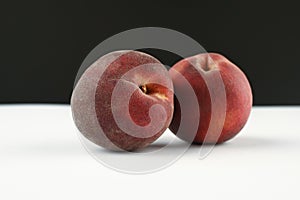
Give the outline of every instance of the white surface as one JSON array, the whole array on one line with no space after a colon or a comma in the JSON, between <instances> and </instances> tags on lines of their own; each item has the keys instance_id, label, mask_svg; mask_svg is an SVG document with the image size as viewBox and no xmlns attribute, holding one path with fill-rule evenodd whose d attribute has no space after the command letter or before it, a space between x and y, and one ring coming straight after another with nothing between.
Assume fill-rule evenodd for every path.
<instances>
[{"instance_id":1,"label":"white surface","mask_svg":"<svg viewBox=\"0 0 300 200\"><path fill-rule=\"evenodd\" d=\"M0 109L0 199L6 200L11 199L73 199L174 199L300 199L299 189L300 167L300 107L257 107L253 109L249 122L240 134L234 139L222 145L216 147L210 155L203 160L198 159L199 148L193 147L189 150L176 163L165 169L152 174L140 175L132 175L120 173L103 166L88 154L81 144L74 127L69 106L49 105L6 106L2 105Z\"/></svg>"}]
</instances>

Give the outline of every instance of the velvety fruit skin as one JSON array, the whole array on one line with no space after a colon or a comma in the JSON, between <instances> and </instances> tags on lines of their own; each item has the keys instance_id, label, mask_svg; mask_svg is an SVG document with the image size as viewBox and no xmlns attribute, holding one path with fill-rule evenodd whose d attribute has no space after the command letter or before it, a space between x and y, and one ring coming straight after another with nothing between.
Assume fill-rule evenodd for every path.
<instances>
[{"instance_id":1,"label":"velvety fruit skin","mask_svg":"<svg viewBox=\"0 0 300 200\"><path fill-rule=\"evenodd\" d=\"M193 136L192 142L201 144L204 143L221 143L234 137L244 126L249 116L252 106L252 94L250 85L244 73L234 64L222 55L215 53L206 53L190 57L182 60L175 64L169 71L173 81L175 96L182 95L186 88L178 77L178 73L184 76L184 77L192 87L197 97L199 108L199 110L192 108L198 105L186 105L191 108L188 115L182 115L181 107L176 97L175 97L174 108L174 114L173 119L169 128L173 133L177 134L182 118L193 121L193 116L200 115L197 132L195 137ZM195 133L190 133L187 127L182 132L179 137L185 140ZM215 119L212 122L212 96L215 97L213 102L216 107ZM221 133L217 131L208 132L209 126L215 127L220 126ZM222 92L222 87L219 85L223 85L223 94L225 94L223 99L218 97ZM224 84L217 84L218 76L222 78L218 80L222 80ZM222 116L222 111L226 111L222 120L217 118ZM224 109L217 109L223 104ZM207 83L211 84L210 91Z\"/></svg>"},{"instance_id":2,"label":"velvety fruit skin","mask_svg":"<svg viewBox=\"0 0 300 200\"><path fill-rule=\"evenodd\" d=\"M113 150L123 150L132 151L146 146L154 141L166 130L170 123L173 113L173 88L172 81L166 69L158 60L147 54L135 51L117 51L108 54L100 58L85 71L78 82L73 92L71 100L71 104L74 120L77 127L84 136L94 143L103 147ZM150 119L151 113L151 106L160 105L160 109L153 109L153 119ZM129 127L133 124L138 130L143 129L139 133ZM123 127L130 129L128 130L120 127L116 120L116 115ZM160 125L152 124L156 122L162 123L159 130L154 128ZM126 100L126 95L130 95L130 98ZM118 83L119 91L115 90Z\"/></svg>"}]
</instances>

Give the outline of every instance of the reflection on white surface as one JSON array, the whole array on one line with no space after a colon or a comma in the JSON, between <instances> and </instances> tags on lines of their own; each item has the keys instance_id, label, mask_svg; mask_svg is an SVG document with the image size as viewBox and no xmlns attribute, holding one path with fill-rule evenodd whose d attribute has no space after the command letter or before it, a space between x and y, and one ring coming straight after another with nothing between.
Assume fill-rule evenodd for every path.
<instances>
[{"instance_id":1,"label":"reflection on white surface","mask_svg":"<svg viewBox=\"0 0 300 200\"><path fill-rule=\"evenodd\" d=\"M0 199L104 199L110 197L121 199L128 197L135 199L176 198L196 198L200 197L204 199L264 199L299 199L300 195L298 193L300 174L300 124L300 107L260 107L254 108L248 123L241 133L234 139L224 144L217 146L208 157L203 160L198 159L199 151L198 146L193 146L176 162L171 166L154 174L142 175L130 175L120 173L105 167L93 159L83 148L78 137L73 123L69 106L49 105L0 105ZM164 141L160 140L144 151L152 151L164 145ZM168 149L171 154L173 149L180 148L180 141ZM109 156L113 153L99 148L99 152ZM171 137L170 133L166 133L164 137Z\"/></svg>"}]
</instances>

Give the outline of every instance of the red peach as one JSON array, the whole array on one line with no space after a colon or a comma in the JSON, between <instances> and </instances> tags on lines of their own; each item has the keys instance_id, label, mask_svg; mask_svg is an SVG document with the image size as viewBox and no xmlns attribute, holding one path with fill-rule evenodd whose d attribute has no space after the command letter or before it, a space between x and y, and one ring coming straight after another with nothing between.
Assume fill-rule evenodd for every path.
<instances>
[{"instance_id":1,"label":"red peach","mask_svg":"<svg viewBox=\"0 0 300 200\"><path fill-rule=\"evenodd\" d=\"M230 139L239 133L246 123L252 107L252 94L250 85L244 73L234 64L222 55L214 53L204 53L184 59L175 64L169 71L173 81L175 95L174 110L174 115L170 127L171 131L177 135L182 139L191 141L194 143L221 143ZM185 102L187 108L190 112L183 114L182 107L178 100L185 93L187 88L179 77L183 77L193 90L197 98L198 104L192 103L192 100ZM190 131L188 126L181 129L179 134L179 128L182 121L193 121L197 120L196 128L194 132ZM194 116L200 116L196 120Z\"/></svg>"},{"instance_id":2,"label":"red peach","mask_svg":"<svg viewBox=\"0 0 300 200\"><path fill-rule=\"evenodd\" d=\"M157 139L167 128L171 121L173 113L173 86L167 70L157 59L145 53L134 51L117 51L108 54L100 58L85 71L74 89L71 100L71 104L74 120L77 127L84 136L94 143L103 147L114 150L124 150L131 151L145 147Z\"/></svg>"}]
</instances>

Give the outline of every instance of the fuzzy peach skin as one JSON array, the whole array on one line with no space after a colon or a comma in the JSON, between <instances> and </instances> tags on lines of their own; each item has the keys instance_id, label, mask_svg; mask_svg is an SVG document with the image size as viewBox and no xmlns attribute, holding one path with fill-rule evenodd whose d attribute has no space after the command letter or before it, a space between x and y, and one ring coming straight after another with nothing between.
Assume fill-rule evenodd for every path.
<instances>
[{"instance_id":1,"label":"fuzzy peach skin","mask_svg":"<svg viewBox=\"0 0 300 200\"><path fill-rule=\"evenodd\" d=\"M78 82L73 92L71 99L71 106L73 114L73 118L77 127L84 136L94 143L108 149L115 150L124 150L131 151L145 147L157 139L167 128L171 121L173 113L173 84L166 68L158 60L151 56L142 52L125 50L127 51L118 51L110 53L100 58L85 71Z\"/></svg>"},{"instance_id":2,"label":"fuzzy peach skin","mask_svg":"<svg viewBox=\"0 0 300 200\"><path fill-rule=\"evenodd\" d=\"M173 81L175 96L184 94L186 87L180 79L178 75L182 76L186 79L193 89L197 97L198 105L192 105L187 103L191 111L189 114L182 115L181 108L179 101L175 97L174 105L174 116L170 126L170 130L184 140L189 140L188 138L193 137L191 141L198 144L207 143L222 143L232 138L239 133L246 123L250 114L252 106L252 94L250 85L244 73L234 64L222 55L215 53L204 53L184 59L175 64L169 71ZM182 120L192 120L197 114L200 115L197 133L193 133L187 128L182 129L180 135L178 131ZM214 105L216 109L214 115L212 115L212 109ZM192 108L200 106L198 110ZM221 97L223 93L224 98Z\"/></svg>"}]
</instances>

